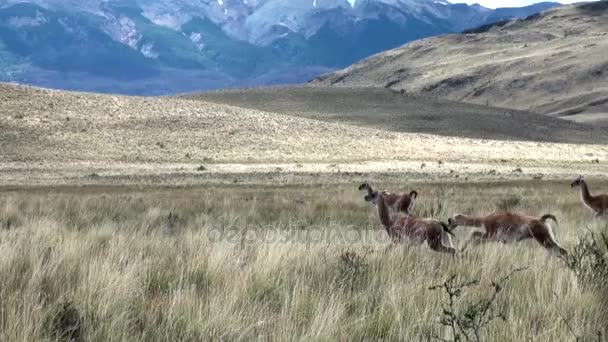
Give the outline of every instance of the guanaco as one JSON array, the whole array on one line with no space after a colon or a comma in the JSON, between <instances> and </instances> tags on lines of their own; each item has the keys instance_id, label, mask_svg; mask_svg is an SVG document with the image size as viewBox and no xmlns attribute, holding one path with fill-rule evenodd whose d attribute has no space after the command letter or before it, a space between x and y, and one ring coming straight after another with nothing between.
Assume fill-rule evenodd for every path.
<instances>
[{"instance_id":1,"label":"guanaco","mask_svg":"<svg viewBox=\"0 0 608 342\"><path fill-rule=\"evenodd\" d=\"M393 193L382 191L384 199L386 205L396 212L401 212L407 214L412 213L415 207L415 201L418 196L418 192L414 190L409 193ZM379 192L373 190L373 189L367 180L358 187L359 191L366 190L367 194L365 195L364 200L373 204L376 205L377 200Z\"/></svg>"},{"instance_id":2,"label":"guanaco","mask_svg":"<svg viewBox=\"0 0 608 342\"><path fill-rule=\"evenodd\" d=\"M437 220L429 218L418 218L408 214L391 221L388 210L388 202L386 199L391 197L380 191L376 197L375 202L380 220L383 226L391 239L393 244L400 243L408 239L416 244L420 244L426 241L431 249L436 251L454 255L457 251L451 246L447 246L443 244L444 239L450 243L448 234L452 234L447 224Z\"/></svg>"},{"instance_id":3,"label":"guanaco","mask_svg":"<svg viewBox=\"0 0 608 342\"><path fill-rule=\"evenodd\" d=\"M595 196L591 195L587 184L582 175L581 175L570 184L572 188L576 187L580 187L580 191L581 199L584 205L594 212L596 216L608 215L608 194L602 194Z\"/></svg>"},{"instance_id":4,"label":"guanaco","mask_svg":"<svg viewBox=\"0 0 608 342\"><path fill-rule=\"evenodd\" d=\"M550 219L557 223L556 217L550 214L543 215L539 218L510 212L497 212L484 217L473 217L461 214L457 214L452 218L448 220L448 225L452 229L459 225L466 226L481 227L485 231L474 233L472 237L474 240L489 241L496 241L505 243L516 242L527 239L533 238L543 246L546 250L558 252L561 255L568 255L567 251L558 244L553 233L552 227L545 222Z\"/></svg>"}]
</instances>

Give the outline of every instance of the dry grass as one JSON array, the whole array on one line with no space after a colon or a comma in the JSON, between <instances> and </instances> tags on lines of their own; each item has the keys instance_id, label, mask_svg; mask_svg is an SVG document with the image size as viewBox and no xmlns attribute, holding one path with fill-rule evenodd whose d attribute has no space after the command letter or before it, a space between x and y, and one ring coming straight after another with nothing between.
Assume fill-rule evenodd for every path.
<instances>
[{"instance_id":1,"label":"dry grass","mask_svg":"<svg viewBox=\"0 0 608 342\"><path fill-rule=\"evenodd\" d=\"M0 341L52 340L67 336L77 340L95 341L256 340L424 340L433 333L449 340L449 332L438 325L443 297L428 288L455 274L462 279L480 279L480 285L466 290L459 307L491 295L490 283L517 267L530 267L509 280L498 298L496 310L504 310L506 321L495 321L482 331L483 341L556 341L575 340L564 319L582 339L591 340L604 325L608 312L600 294L582 286L559 258L549 257L533 242L510 246L491 244L471 249L456 260L430 251L426 246L406 246L386 252L376 215L362 200L353 185L265 186L217 186L182 189L148 187L141 190L120 188L84 188L22 189L1 193L0 203ZM484 213L507 203L536 216L550 211L561 220L556 238L569 249L589 230L606 229L605 223L593 220L566 182L474 184L408 184L420 192L419 212L440 211L436 214L443 219L455 212ZM469 232L463 228L454 242L461 245ZM377 185L390 188L398 187L385 181ZM593 182L596 187L606 187L606 183ZM521 201L507 200L515 196Z\"/></svg>"},{"instance_id":2,"label":"dry grass","mask_svg":"<svg viewBox=\"0 0 608 342\"><path fill-rule=\"evenodd\" d=\"M565 6L549 10L528 20L517 20L501 27L495 27L486 32L471 34L455 34L421 40L378 54L345 69L317 78L316 84L340 86L386 87L398 90L404 89L407 93L429 95L465 102L531 111L561 116L565 118L604 125L608 124L608 86L606 75L607 66L605 57L608 52L608 6L605 1Z\"/></svg>"},{"instance_id":3,"label":"dry grass","mask_svg":"<svg viewBox=\"0 0 608 342\"><path fill-rule=\"evenodd\" d=\"M145 98L62 92L7 85L1 85L0 90L1 103L0 108L0 167L2 184L63 183L88 182L115 177L133 178L167 174L195 178L202 174L246 173L256 172L273 173L333 173L341 171L364 172L403 172L446 176L453 172L512 178L519 178L522 174L511 172L516 168L523 168L523 174L529 178L538 173L559 177L581 173L598 175L603 173L608 156L608 148L604 145L585 145L542 143L515 140L507 141L477 139L388 131L382 128L364 127L198 101L163 98ZM202 164L206 170L198 170Z\"/></svg>"},{"instance_id":4,"label":"dry grass","mask_svg":"<svg viewBox=\"0 0 608 342\"><path fill-rule=\"evenodd\" d=\"M418 133L479 139L571 143L594 143L608 141L606 130L598 129L592 125L583 124L528 112L486 106L413 95L409 93L401 93L392 89L308 86L296 87L291 86L225 90L183 95L182 98L200 100L258 110L337 123L343 123L405 133Z\"/></svg>"}]
</instances>

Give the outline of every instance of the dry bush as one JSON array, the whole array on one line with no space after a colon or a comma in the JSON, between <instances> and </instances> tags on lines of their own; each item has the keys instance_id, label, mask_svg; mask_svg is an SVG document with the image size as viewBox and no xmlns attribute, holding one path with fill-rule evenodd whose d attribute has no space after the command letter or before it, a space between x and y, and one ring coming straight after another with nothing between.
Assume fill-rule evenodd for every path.
<instances>
[{"instance_id":1,"label":"dry bush","mask_svg":"<svg viewBox=\"0 0 608 342\"><path fill-rule=\"evenodd\" d=\"M469 289L480 284L480 280L462 281L457 275L453 275L441 284L432 286L429 289L434 291L439 290L443 291L447 296L447 304L442 305L442 312L439 322L442 326L447 327L450 335L449 339L436 335L431 335L430 338L436 340L445 342L470 341L481 342L484 330L488 329L495 320L500 319L506 322L507 318L503 308L498 308L498 298L504 287L506 282L512 277L514 273L524 270L526 268L519 268L510 272L505 276L498 280L493 280L490 285L492 292L489 297L480 299L475 302L462 304L457 302L460 297Z\"/></svg>"}]
</instances>

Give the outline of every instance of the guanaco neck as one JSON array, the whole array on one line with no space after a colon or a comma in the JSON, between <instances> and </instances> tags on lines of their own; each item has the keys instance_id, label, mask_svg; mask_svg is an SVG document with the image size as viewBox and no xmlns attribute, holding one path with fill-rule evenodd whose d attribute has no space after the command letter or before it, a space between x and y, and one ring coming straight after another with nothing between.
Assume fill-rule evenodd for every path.
<instances>
[{"instance_id":1,"label":"guanaco neck","mask_svg":"<svg viewBox=\"0 0 608 342\"><path fill-rule=\"evenodd\" d=\"M593 201L593 197L590 193L587 185L585 181L583 180L582 180L580 185L581 191L581 198L584 203L591 204L592 199Z\"/></svg>"},{"instance_id":2,"label":"guanaco neck","mask_svg":"<svg viewBox=\"0 0 608 342\"><path fill-rule=\"evenodd\" d=\"M387 206L384 199L384 194L380 193L379 192L376 201L377 208L379 217L382 224L385 228L388 232L389 231L392 225Z\"/></svg>"}]
</instances>

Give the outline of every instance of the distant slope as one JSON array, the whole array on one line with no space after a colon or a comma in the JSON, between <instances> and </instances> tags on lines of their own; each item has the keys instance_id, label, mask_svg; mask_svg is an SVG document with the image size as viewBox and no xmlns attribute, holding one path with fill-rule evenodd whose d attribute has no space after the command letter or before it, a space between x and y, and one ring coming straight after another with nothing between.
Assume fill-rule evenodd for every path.
<instances>
[{"instance_id":1,"label":"distant slope","mask_svg":"<svg viewBox=\"0 0 608 342\"><path fill-rule=\"evenodd\" d=\"M525 19L483 27L466 34L449 35L417 41L396 49L378 54L345 69L316 78L311 83L315 85L346 87L382 87L405 91L411 94L431 95L442 98L479 104L532 111L582 121L608 125L608 1L559 7Z\"/></svg>"},{"instance_id":2,"label":"distant slope","mask_svg":"<svg viewBox=\"0 0 608 342\"><path fill-rule=\"evenodd\" d=\"M608 131L594 128L591 126L527 112L411 96L405 96L397 92L385 89L371 88L293 87L273 87L236 90L217 91L183 95L186 98L272 112L276 113L340 123L346 123L400 132L438 134L438 135L505 140L519 140L582 143L608 141Z\"/></svg>"}]
</instances>

